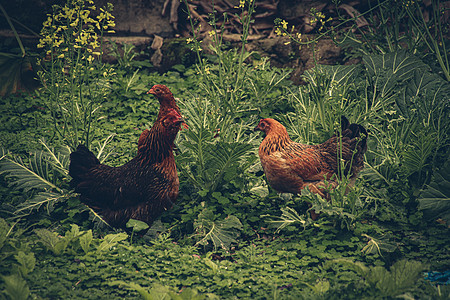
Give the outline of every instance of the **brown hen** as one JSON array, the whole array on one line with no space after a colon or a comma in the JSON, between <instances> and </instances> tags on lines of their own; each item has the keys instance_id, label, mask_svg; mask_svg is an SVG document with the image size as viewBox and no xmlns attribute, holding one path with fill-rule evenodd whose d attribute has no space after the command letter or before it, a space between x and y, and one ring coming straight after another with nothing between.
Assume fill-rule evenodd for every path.
<instances>
[{"instance_id":1,"label":"brown hen","mask_svg":"<svg viewBox=\"0 0 450 300\"><path fill-rule=\"evenodd\" d=\"M160 103L160 110L156 121L150 130L145 130L139 138L137 155L130 162L118 167L113 167L101 164L94 154L83 145L78 146L77 150L70 155L69 175L73 178L70 184L80 196L81 201L89 206L102 216L105 221L112 226L123 227L130 218L141 220L147 223L151 223L164 211L171 207L178 196L179 182L173 153L174 141L183 121L172 94L166 86L156 84L149 92L157 97Z\"/></svg>"},{"instance_id":2,"label":"brown hen","mask_svg":"<svg viewBox=\"0 0 450 300\"><path fill-rule=\"evenodd\" d=\"M334 174L338 174L341 157L345 170L345 174L351 173L350 178L353 183L364 164L364 154L367 148L367 133L363 126L356 124L350 124L346 118L342 116L341 125L341 139L338 135L334 135L324 143L316 145L309 145L293 142L290 138L285 127L277 121L269 118L261 120L255 129L264 132L265 137L259 148L259 156L269 185L278 192L300 194L302 189L308 186L309 190L320 195L325 198L329 198L325 191L325 177L331 187L337 186ZM341 152L338 146L341 140Z\"/></svg>"}]
</instances>

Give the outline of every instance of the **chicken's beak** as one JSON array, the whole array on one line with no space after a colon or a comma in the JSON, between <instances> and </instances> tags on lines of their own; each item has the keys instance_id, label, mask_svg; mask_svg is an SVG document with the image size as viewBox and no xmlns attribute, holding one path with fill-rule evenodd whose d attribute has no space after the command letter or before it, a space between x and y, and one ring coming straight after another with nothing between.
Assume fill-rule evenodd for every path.
<instances>
[{"instance_id":1,"label":"chicken's beak","mask_svg":"<svg viewBox=\"0 0 450 300\"><path fill-rule=\"evenodd\" d=\"M152 87L146 94L151 94L155 95L155 92Z\"/></svg>"},{"instance_id":2,"label":"chicken's beak","mask_svg":"<svg viewBox=\"0 0 450 300\"><path fill-rule=\"evenodd\" d=\"M179 126L180 124L184 127L181 129L185 128L183 129L187 129L189 128L185 121L186 120L182 117L179 117L176 122Z\"/></svg>"},{"instance_id":3,"label":"chicken's beak","mask_svg":"<svg viewBox=\"0 0 450 300\"><path fill-rule=\"evenodd\" d=\"M178 124L185 123L185 121L183 117L181 117L177 119L176 123Z\"/></svg>"}]
</instances>

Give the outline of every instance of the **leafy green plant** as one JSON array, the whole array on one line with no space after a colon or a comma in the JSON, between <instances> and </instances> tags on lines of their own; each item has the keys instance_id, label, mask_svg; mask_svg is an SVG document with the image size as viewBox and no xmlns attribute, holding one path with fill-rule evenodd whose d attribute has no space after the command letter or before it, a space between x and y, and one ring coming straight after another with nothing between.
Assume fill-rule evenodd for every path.
<instances>
[{"instance_id":1,"label":"leafy green plant","mask_svg":"<svg viewBox=\"0 0 450 300\"><path fill-rule=\"evenodd\" d=\"M243 178L242 174L250 167L255 160L255 156L250 151L253 147L251 143L254 137L246 135L246 131L251 127L251 123L242 121L238 123L229 115L221 113L219 108L204 98L188 100L182 103L183 111L186 116L189 130L183 132L178 142L181 153L178 159L183 169L184 173L197 189L201 190L205 195L214 192L223 188L224 180L228 182L237 177Z\"/></svg>"},{"instance_id":2,"label":"leafy green plant","mask_svg":"<svg viewBox=\"0 0 450 300\"><path fill-rule=\"evenodd\" d=\"M34 253L30 251L29 244L18 239L23 232L21 229L14 229L15 224L12 226L7 223L4 219L0 218L0 261L2 266L1 271L2 276L0 277L3 282L3 288L2 293L3 297L7 296L11 299L26 299L30 296L30 292L28 284L26 280L29 274L35 269L36 263L36 259Z\"/></svg>"},{"instance_id":3,"label":"leafy green plant","mask_svg":"<svg viewBox=\"0 0 450 300\"><path fill-rule=\"evenodd\" d=\"M25 162L20 156L14 156L5 153L0 160L0 174L6 174L6 178L14 177L9 183L16 188L26 193L32 191L36 191L31 198L20 204L22 205L14 212L19 215L24 214L28 214L44 205L49 213L52 211L54 204L70 197L70 193L65 189L60 187L60 183L68 177L68 150L63 148L62 152L56 152L48 147L44 141L40 142L46 147L46 151L36 151L28 158L29 162Z\"/></svg>"},{"instance_id":4,"label":"leafy green plant","mask_svg":"<svg viewBox=\"0 0 450 300\"><path fill-rule=\"evenodd\" d=\"M191 299L195 300L210 299L219 299L215 294L209 293L205 295L199 294L197 290L188 288L189 289L184 289L179 293L165 286L158 284L153 284L151 289L147 291L147 290L138 284L134 283L127 283L123 281L115 281L109 284L114 285L120 285L125 286L128 288L136 290L145 300L155 300L159 299L176 300Z\"/></svg>"},{"instance_id":5,"label":"leafy green plant","mask_svg":"<svg viewBox=\"0 0 450 300\"><path fill-rule=\"evenodd\" d=\"M132 243L133 236L135 232L139 232L145 230L149 228L149 225L146 223L145 222L134 219L130 219L126 224L127 229L128 228L132 228L132 232L130 238L130 243Z\"/></svg>"},{"instance_id":6,"label":"leafy green plant","mask_svg":"<svg viewBox=\"0 0 450 300\"><path fill-rule=\"evenodd\" d=\"M38 73L48 98L48 106L51 112L54 123L54 131L71 149L75 149L80 142L89 146L93 138L91 134L101 105L109 91L109 77L113 74L113 70L101 64L104 31L111 31L115 24L111 15L112 5L108 4L106 8L100 8L100 13L94 17L90 16L96 9L93 1L73 0L67 2L64 6L54 5L53 12L44 23L41 33L42 37L37 47L45 48L47 57L41 63L43 70Z\"/></svg>"},{"instance_id":7,"label":"leafy green plant","mask_svg":"<svg viewBox=\"0 0 450 300\"><path fill-rule=\"evenodd\" d=\"M418 1L412 1L411 5L406 7L406 11L413 26L413 30L417 40L425 44L432 55L436 58L439 65L446 80L450 82L450 69L448 53L445 35L449 31L444 24L443 14L444 16L445 9L439 0L431 1L431 13L426 17Z\"/></svg>"},{"instance_id":8,"label":"leafy green plant","mask_svg":"<svg viewBox=\"0 0 450 300\"><path fill-rule=\"evenodd\" d=\"M389 270L381 266L368 267L360 262L355 262L343 259L333 260L333 263L339 263L349 265L359 274L364 277L365 280L369 286L379 292L383 297L397 297L415 289L422 272L426 266L421 263L416 261L400 260L392 265ZM328 266L331 262L327 262Z\"/></svg>"},{"instance_id":9,"label":"leafy green plant","mask_svg":"<svg viewBox=\"0 0 450 300\"><path fill-rule=\"evenodd\" d=\"M0 165L0 172L8 181L10 186L26 194L20 203L14 207L13 213L17 219L28 216L34 211L38 211L44 206L48 215L54 210L56 205L62 203L69 206L73 209L79 206L80 202L70 203L76 195L68 189L67 182L71 179L68 173L69 165L69 150L68 146L63 146L59 152L49 146L43 139L39 141L45 150L36 151L32 152L28 158L24 159L18 155L14 155L1 148ZM102 144L98 143L98 156L101 163L109 156L110 152L105 151L106 145L113 136L109 136ZM92 208L86 207L94 217L94 219L106 224L98 214Z\"/></svg>"},{"instance_id":10,"label":"leafy green plant","mask_svg":"<svg viewBox=\"0 0 450 300\"><path fill-rule=\"evenodd\" d=\"M305 216L300 216L296 210L287 206L288 207L282 208L280 210L282 214L280 217L276 217L270 221L268 222L275 224L280 224L277 228L276 232L277 232L288 226L291 226L298 223L304 226L304 227L309 223Z\"/></svg>"},{"instance_id":11,"label":"leafy green plant","mask_svg":"<svg viewBox=\"0 0 450 300\"><path fill-rule=\"evenodd\" d=\"M425 214L428 219L433 219L442 218L445 222L450 223L450 180L449 165L447 162L442 168L434 173L434 178L426 188L422 190L418 198L419 205L419 209L424 211Z\"/></svg>"},{"instance_id":12,"label":"leafy green plant","mask_svg":"<svg viewBox=\"0 0 450 300\"><path fill-rule=\"evenodd\" d=\"M23 299L28 299L30 295L29 287L24 279L18 275L14 274L16 275L2 276L5 285L3 293L3 295L7 295L10 299L16 300Z\"/></svg>"},{"instance_id":13,"label":"leafy green plant","mask_svg":"<svg viewBox=\"0 0 450 300\"><path fill-rule=\"evenodd\" d=\"M242 225L238 218L234 216L229 216L223 220L215 220L214 216L212 211L206 208L199 215L194 225L194 227L198 241L195 245L201 245L206 246L211 242L215 249L219 248L228 249L232 243L237 243L236 239L239 235L239 231L242 230Z\"/></svg>"}]
</instances>

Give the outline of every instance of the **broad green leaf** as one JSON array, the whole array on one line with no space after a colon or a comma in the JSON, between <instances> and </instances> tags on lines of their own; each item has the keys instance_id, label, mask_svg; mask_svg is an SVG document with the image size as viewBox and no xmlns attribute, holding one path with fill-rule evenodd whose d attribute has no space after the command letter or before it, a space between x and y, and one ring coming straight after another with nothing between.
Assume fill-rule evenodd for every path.
<instances>
[{"instance_id":1,"label":"broad green leaf","mask_svg":"<svg viewBox=\"0 0 450 300\"><path fill-rule=\"evenodd\" d=\"M27 167L20 157L12 159L5 157L0 161L0 174L6 174L5 178L15 177L15 180L11 183L19 189L22 189L26 192L32 189L41 189L45 190L50 189L54 189L58 191L63 191L53 183L49 177L49 165L45 161L43 152L35 152L30 158L30 163Z\"/></svg>"},{"instance_id":2,"label":"broad green leaf","mask_svg":"<svg viewBox=\"0 0 450 300\"><path fill-rule=\"evenodd\" d=\"M306 223L305 216L300 216L297 211L289 207L285 207L280 209L282 213L282 215L281 216L271 220L269 222L274 224L278 224L278 229L277 227L276 232L280 231L284 228L291 225L298 224L304 227Z\"/></svg>"},{"instance_id":3,"label":"broad green leaf","mask_svg":"<svg viewBox=\"0 0 450 300\"><path fill-rule=\"evenodd\" d=\"M423 72L430 68L419 59L411 55L405 51L398 51L390 53L378 55L368 55L363 57L363 61L367 69L368 76L376 91L377 96L384 98L390 97L397 92L397 87L405 81L411 78L416 70Z\"/></svg>"},{"instance_id":4,"label":"broad green leaf","mask_svg":"<svg viewBox=\"0 0 450 300\"><path fill-rule=\"evenodd\" d=\"M126 227L129 228L133 228L134 233L135 232L138 232L149 228L149 225L146 223L142 221L134 219L130 219L126 224Z\"/></svg>"},{"instance_id":5,"label":"broad green leaf","mask_svg":"<svg viewBox=\"0 0 450 300\"><path fill-rule=\"evenodd\" d=\"M242 225L238 218L231 215L223 220L219 221L214 221L214 217L209 209L205 208L199 215L194 225L196 232L201 236L201 240L196 243L202 245L207 245L211 242L215 249L219 247L224 249L228 249L232 243L236 242L236 239L242 229Z\"/></svg>"},{"instance_id":6,"label":"broad green leaf","mask_svg":"<svg viewBox=\"0 0 450 300\"><path fill-rule=\"evenodd\" d=\"M0 251L4 245L8 235L10 229L9 226L6 221L2 218L0 218Z\"/></svg>"},{"instance_id":7,"label":"broad green leaf","mask_svg":"<svg viewBox=\"0 0 450 300\"><path fill-rule=\"evenodd\" d=\"M2 278L4 282L4 290L5 294L9 296L11 300L23 300L27 299L30 295L29 288L26 282L20 275L14 274L15 275L6 276L2 276Z\"/></svg>"},{"instance_id":8,"label":"broad green leaf","mask_svg":"<svg viewBox=\"0 0 450 300\"><path fill-rule=\"evenodd\" d=\"M15 258L19 264L19 269L22 275L25 276L34 270L36 264L36 260L33 252L26 254L22 251L20 251L15 255L14 256Z\"/></svg>"},{"instance_id":9,"label":"broad green leaf","mask_svg":"<svg viewBox=\"0 0 450 300\"><path fill-rule=\"evenodd\" d=\"M423 264L417 261L400 260L393 265L389 271L383 267L379 266L372 267L366 275L366 279L371 285L375 287L385 296L395 297L415 287L420 276L425 267Z\"/></svg>"},{"instance_id":10,"label":"broad green leaf","mask_svg":"<svg viewBox=\"0 0 450 300\"><path fill-rule=\"evenodd\" d=\"M425 216L430 219L436 219L440 217L448 223L450 222L450 176L449 163L446 163L442 169L435 172L433 180L430 183L420 194L418 198L419 204L419 209L424 211Z\"/></svg>"},{"instance_id":11,"label":"broad green leaf","mask_svg":"<svg viewBox=\"0 0 450 300\"><path fill-rule=\"evenodd\" d=\"M35 232L39 238L39 241L49 250L55 253L55 254L59 254L56 249L57 244L61 242L62 238L58 237L57 233L50 231L46 229L40 229L35 229Z\"/></svg>"},{"instance_id":12,"label":"broad green leaf","mask_svg":"<svg viewBox=\"0 0 450 300\"><path fill-rule=\"evenodd\" d=\"M82 235L81 235L79 239L80 245L83 250L85 253L86 254L89 252L90 246L92 242L93 238L92 230L90 228L89 230Z\"/></svg>"},{"instance_id":13,"label":"broad green leaf","mask_svg":"<svg viewBox=\"0 0 450 300\"><path fill-rule=\"evenodd\" d=\"M128 235L125 233L119 233L115 234L109 234L105 236L103 241L97 248L97 252L105 251L113 247L118 243L128 238Z\"/></svg>"},{"instance_id":14,"label":"broad green leaf","mask_svg":"<svg viewBox=\"0 0 450 300\"><path fill-rule=\"evenodd\" d=\"M366 254L378 254L383 257L382 252L393 252L397 249L397 245L390 240L391 239L391 235L387 235L376 237L370 236L366 234L361 235L369 239L367 245L363 247L361 251L365 253Z\"/></svg>"},{"instance_id":15,"label":"broad green leaf","mask_svg":"<svg viewBox=\"0 0 450 300\"><path fill-rule=\"evenodd\" d=\"M131 289L135 290L140 294L143 299L147 300L166 299L171 299L169 298L160 298L159 295L154 295L150 294L147 290L138 284L134 283L128 283L121 280L118 280L108 283L108 285L112 285L113 286L118 285L122 285Z\"/></svg>"}]
</instances>

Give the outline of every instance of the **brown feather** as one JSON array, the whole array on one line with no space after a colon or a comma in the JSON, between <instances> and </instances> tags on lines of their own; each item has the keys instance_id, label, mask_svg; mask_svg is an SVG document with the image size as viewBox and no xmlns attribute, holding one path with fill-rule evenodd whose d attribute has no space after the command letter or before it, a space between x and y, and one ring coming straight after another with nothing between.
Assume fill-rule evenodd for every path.
<instances>
[{"instance_id":1,"label":"brown feather","mask_svg":"<svg viewBox=\"0 0 450 300\"><path fill-rule=\"evenodd\" d=\"M183 120L179 113L179 109L170 91L165 86L166 90L163 98L160 94L156 95L161 104L158 117L151 129L143 132L139 138L137 155L127 163L118 167L112 167L100 163L93 153L81 144L75 152L71 153L71 161L68 174L72 177L71 185L80 196L81 201L96 210L111 226L123 227L130 218L141 220L148 223L152 223L165 210L169 209L178 197L179 181L173 153L174 141Z\"/></svg>"},{"instance_id":2,"label":"brown feather","mask_svg":"<svg viewBox=\"0 0 450 300\"><path fill-rule=\"evenodd\" d=\"M351 178L355 178L364 165L364 154L366 150L366 143L367 133L362 126L355 124L350 124L346 118L342 118L342 133L340 137L335 135L325 142L317 145L309 145L293 142L290 138L285 127L274 119L267 118L261 120L255 129L265 132L265 137L259 148L259 157L270 186L279 192L298 193L307 186L314 192L326 197L324 190L325 185L324 180L330 181L332 188L338 184L331 177L339 172L340 164L338 158L342 151L342 159L346 167L344 171L346 175L350 172ZM339 150L340 141L342 142Z\"/></svg>"}]
</instances>

